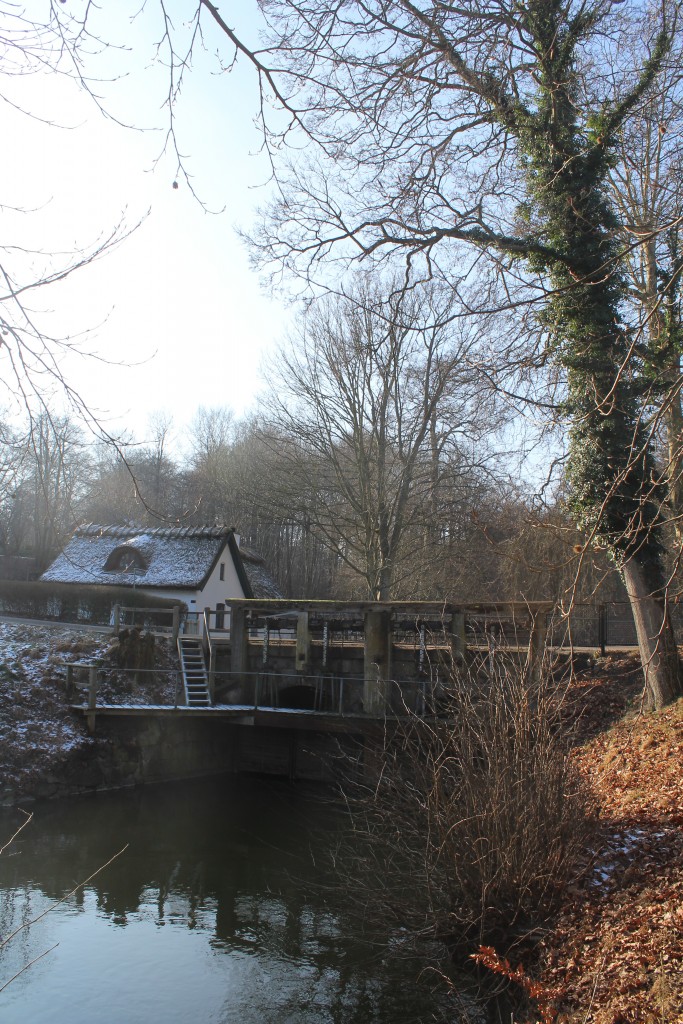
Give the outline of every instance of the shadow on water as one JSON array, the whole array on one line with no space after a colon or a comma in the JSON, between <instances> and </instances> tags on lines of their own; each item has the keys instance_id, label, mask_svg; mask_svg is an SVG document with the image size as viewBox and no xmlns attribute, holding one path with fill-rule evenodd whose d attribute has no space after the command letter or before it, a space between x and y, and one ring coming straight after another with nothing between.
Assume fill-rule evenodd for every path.
<instances>
[{"instance_id":1,"label":"shadow on water","mask_svg":"<svg viewBox=\"0 0 683 1024\"><path fill-rule=\"evenodd\" d=\"M320 789L264 779L230 778L108 794L36 807L35 819L0 860L0 927L3 935L61 898L127 842L127 852L56 910L9 943L0 959L0 984L54 942L59 945L0 994L0 1019L6 1024L68 1020L70 1024L89 1024L96 1016L107 1023L204 1022L251 1024L394 1024L443 1019L430 983L420 976L420 963L387 956L385 944L369 945L360 938L347 913L348 895L340 890L326 856L344 822L342 811ZM0 821L2 837L12 832L12 817Z\"/></svg>"}]
</instances>

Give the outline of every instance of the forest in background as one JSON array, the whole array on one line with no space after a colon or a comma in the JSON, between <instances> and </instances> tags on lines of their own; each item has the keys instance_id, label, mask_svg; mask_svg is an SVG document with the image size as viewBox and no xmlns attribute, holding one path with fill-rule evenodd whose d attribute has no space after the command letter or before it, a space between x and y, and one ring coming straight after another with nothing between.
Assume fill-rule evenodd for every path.
<instances>
[{"instance_id":1,"label":"forest in background","mask_svg":"<svg viewBox=\"0 0 683 1024\"><path fill-rule=\"evenodd\" d=\"M101 444L69 416L40 415L26 428L2 426L0 518L0 554L35 558L35 572L44 571L80 523L135 524L146 527L224 524L235 527L243 545L261 553L286 597L365 599L373 596L363 545L365 535L340 488L316 486L317 458L265 417L234 418L229 410L199 408L188 432L179 438L169 414L151 417L148 441L131 440L121 449ZM541 600L625 600L618 576L605 557L583 551L579 536L559 500L541 507L532 489L515 482L505 472L505 457L495 454L485 460L450 460L441 468L436 486L428 473L434 469L426 446L418 480L409 496L387 596L393 599Z\"/></svg>"}]
</instances>

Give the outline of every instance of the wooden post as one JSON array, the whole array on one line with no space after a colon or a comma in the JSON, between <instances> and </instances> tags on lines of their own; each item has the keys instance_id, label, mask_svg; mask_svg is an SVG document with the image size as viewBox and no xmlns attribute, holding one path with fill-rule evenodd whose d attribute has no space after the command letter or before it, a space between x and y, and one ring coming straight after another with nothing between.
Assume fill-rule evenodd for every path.
<instances>
[{"instance_id":1,"label":"wooden post","mask_svg":"<svg viewBox=\"0 0 683 1024\"><path fill-rule=\"evenodd\" d=\"M180 609L178 605L175 605L173 609L172 627L172 631L173 643L177 642L178 634L179 636L180 614Z\"/></svg>"},{"instance_id":2,"label":"wooden post","mask_svg":"<svg viewBox=\"0 0 683 1024\"><path fill-rule=\"evenodd\" d=\"M88 702L87 723L89 732L94 734L95 728L95 723L97 696L97 681L98 671L96 666L92 665L89 668L88 695Z\"/></svg>"},{"instance_id":3,"label":"wooden post","mask_svg":"<svg viewBox=\"0 0 683 1024\"><path fill-rule=\"evenodd\" d=\"M298 612L297 621L296 650L295 668L299 672L305 672L309 669L311 646L309 624L309 616L307 611Z\"/></svg>"},{"instance_id":4,"label":"wooden post","mask_svg":"<svg viewBox=\"0 0 683 1024\"><path fill-rule=\"evenodd\" d=\"M451 651L453 668L465 665L466 645L465 615L463 610L453 613L451 620Z\"/></svg>"},{"instance_id":5,"label":"wooden post","mask_svg":"<svg viewBox=\"0 0 683 1024\"><path fill-rule=\"evenodd\" d=\"M118 603L114 605L113 613L113 629L114 635L118 635L120 630L120 615L121 609Z\"/></svg>"},{"instance_id":6,"label":"wooden post","mask_svg":"<svg viewBox=\"0 0 683 1024\"><path fill-rule=\"evenodd\" d=\"M238 604L231 604L231 673L233 677L233 682L243 684L242 674L248 671L248 633L245 607Z\"/></svg>"},{"instance_id":7,"label":"wooden post","mask_svg":"<svg viewBox=\"0 0 683 1024\"><path fill-rule=\"evenodd\" d=\"M527 670L533 681L540 681L547 630L547 613L545 609L539 609L532 615L527 662Z\"/></svg>"},{"instance_id":8,"label":"wooden post","mask_svg":"<svg viewBox=\"0 0 683 1024\"><path fill-rule=\"evenodd\" d=\"M375 782L380 779L384 762L385 736L374 729L365 731L363 738L362 773L366 781Z\"/></svg>"},{"instance_id":9,"label":"wooden post","mask_svg":"<svg viewBox=\"0 0 683 1024\"><path fill-rule=\"evenodd\" d=\"M363 701L364 711L369 714L384 714L388 708L389 680L391 668L391 636L390 627L391 615L388 610L367 610L365 614L364 633L364 678Z\"/></svg>"}]
</instances>

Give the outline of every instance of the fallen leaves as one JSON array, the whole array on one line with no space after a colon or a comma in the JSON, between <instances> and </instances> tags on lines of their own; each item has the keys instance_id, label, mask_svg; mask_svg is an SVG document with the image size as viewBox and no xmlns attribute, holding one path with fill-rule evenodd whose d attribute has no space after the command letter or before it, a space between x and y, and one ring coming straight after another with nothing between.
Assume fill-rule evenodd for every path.
<instances>
[{"instance_id":1,"label":"fallen leaves","mask_svg":"<svg viewBox=\"0 0 683 1024\"><path fill-rule=\"evenodd\" d=\"M573 752L580 770L591 786L599 808L598 826L591 849L586 851L583 872L567 893L566 903L553 931L542 940L538 973L541 984L563 990L556 1021L568 1024L683 1024L683 700L657 714L628 712L629 700L637 706L636 674L621 660L622 676L619 663L603 676L577 682L577 690L584 703L580 724L584 742ZM622 717L612 725L614 705L622 707Z\"/></svg>"}]
</instances>

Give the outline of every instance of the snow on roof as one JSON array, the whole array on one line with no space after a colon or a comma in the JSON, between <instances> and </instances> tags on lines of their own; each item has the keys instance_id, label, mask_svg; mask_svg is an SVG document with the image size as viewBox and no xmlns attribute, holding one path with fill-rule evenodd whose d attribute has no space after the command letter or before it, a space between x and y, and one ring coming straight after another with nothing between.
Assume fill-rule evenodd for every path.
<instances>
[{"instance_id":1,"label":"snow on roof","mask_svg":"<svg viewBox=\"0 0 683 1024\"><path fill-rule=\"evenodd\" d=\"M252 590L254 598L262 600L283 598L283 594L267 568L264 559L257 553L251 549L240 546L239 551L244 570Z\"/></svg>"},{"instance_id":2,"label":"snow on roof","mask_svg":"<svg viewBox=\"0 0 683 1024\"><path fill-rule=\"evenodd\" d=\"M139 527L111 526L88 524L77 529L68 545L41 577L43 581L124 586L166 587L196 589L201 588L233 531L226 527L210 527L156 528L144 530ZM116 550L136 554L135 567L132 571L105 571L105 565Z\"/></svg>"},{"instance_id":3,"label":"snow on roof","mask_svg":"<svg viewBox=\"0 0 683 1024\"><path fill-rule=\"evenodd\" d=\"M138 526L115 526L87 524L78 527L68 545L41 577L43 581L72 583L188 589L201 589L227 543L246 596L262 599L282 597L261 556L252 550L238 548L233 529L225 526L209 526L145 529ZM130 571L116 571L119 555L134 554Z\"/></svg>"}]
</instances>

